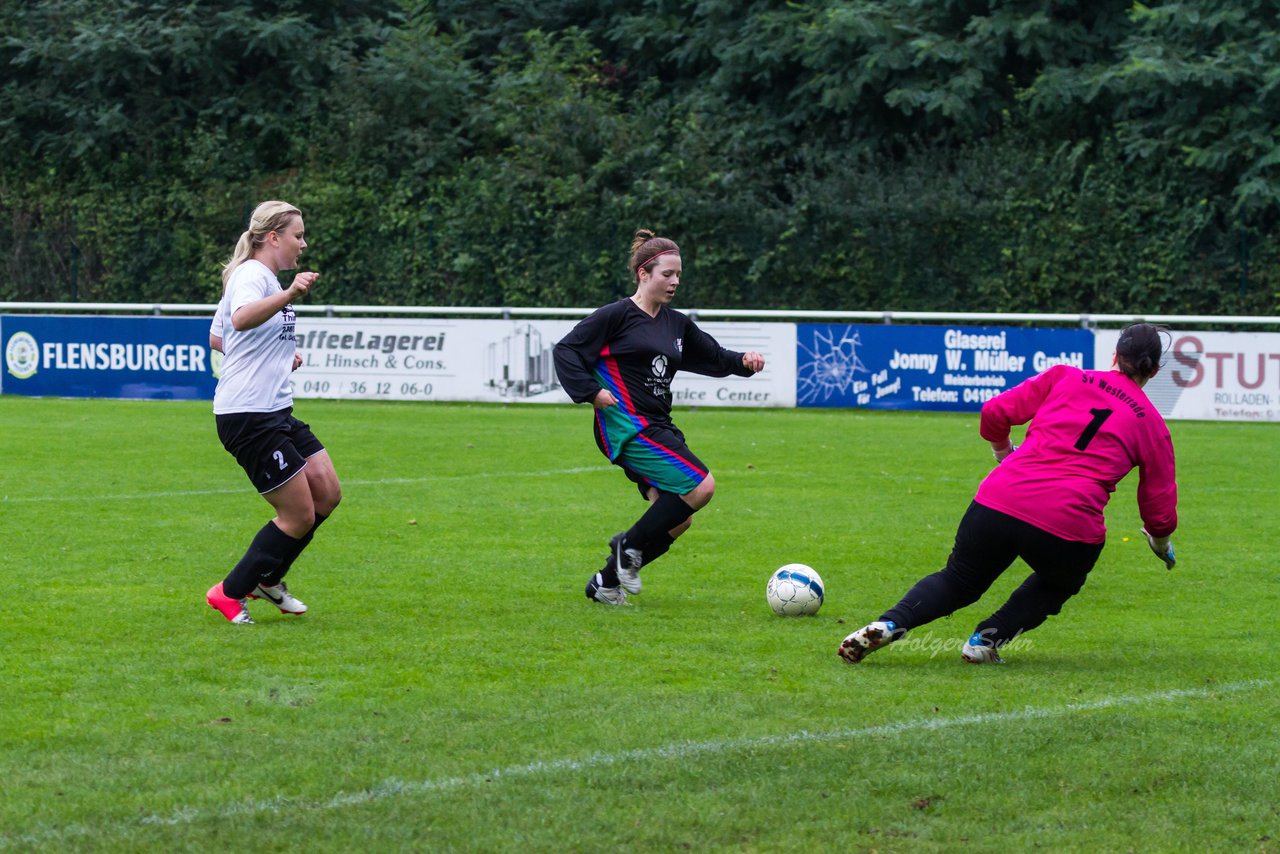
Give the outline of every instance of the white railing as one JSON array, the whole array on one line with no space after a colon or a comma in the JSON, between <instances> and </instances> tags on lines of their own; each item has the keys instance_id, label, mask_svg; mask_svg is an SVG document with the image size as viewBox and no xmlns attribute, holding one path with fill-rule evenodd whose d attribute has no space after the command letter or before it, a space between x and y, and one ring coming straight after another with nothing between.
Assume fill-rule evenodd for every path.
<instances>
[{"instance_id":1,"label":"white railing","mask_svg":"<svg viewBox=\"0 0 1280 854\"><path fill-rule=\"evenodd\" d=\"M1254 325L1280 325L1280 316L1199 315L1159 314L944 312L898 311L770 310L699 308L679 308L685 313L700 319L847 321L869 321L887 324L906 321L981 322L1009 323L1016 322L1036 322L1079 325L1088 329L1101 324L1125 324L1135 322L1151 322L1183 326L1201 324ZM298 314L335 316L344 315L420 316L431 317L454 316L511 318L526 317L585 317L596 308L567 307L557 308L523 307L390 306L338 305L294 305ZM212 304L166 303L9 302L0 302L0 313L43 312L70 312L80 314L124 312L156 315L177 314L212 314L217 306Z\"/></svg>"}]
</instances>

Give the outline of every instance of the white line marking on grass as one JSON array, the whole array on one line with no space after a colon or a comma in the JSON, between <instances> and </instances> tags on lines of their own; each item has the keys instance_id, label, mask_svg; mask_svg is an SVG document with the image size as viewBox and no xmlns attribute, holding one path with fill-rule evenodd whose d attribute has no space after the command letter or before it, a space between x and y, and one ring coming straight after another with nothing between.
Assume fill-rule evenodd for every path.
<instances>
[{"instance_id":1,"label":"white line marking on grass","mask_svg":"<svg viewBox=\"0 0 1280 854\"><path fill-rule=\"evenodd\" d=\"M537 471L479 472L455 475L430 475L418 477L367 479L341 479L343 486L372 486L473 480L484 479L531 478L613 471L611 466L593 466ZM161 499L180 497L238 494L247 494L252 488L247 485L242 488L145 492L126 494L100 494L96 495L76 494L33 496L0 496L0 503L45 503Z\"/></svg>"},{"instance_id":2,"label":"white line marking on grass","mask_svg":"<svg viewBox=\"0 0 1280 854\"><path fill-rule=\"evenodd\" d=\"M330 798L315 800L285 796L232 804L219 810L180 809L168 815L151 815L94 826L81 824L35 829L28 833L0 836L0 849L18 845L38 846L78 837L100 837L133 832L146 827L176 827L206 820L224 820L285 812L328 812L399 797L453 792L505 780L575 772L627 763L650 763L724 752L878 736L891 736L968 726L1040 720L1077 714L1180 700L1199 699L1272 687L1277 680L1249 680L1212 687L1168 690L1143 694L1127 695L1039 708L1030 706L1018 710L946 717L917 718L893 723L823 732L800 731L781 735L677 743L656 747L592 754L576 759L566 758L498 768L460 776L411 781L388 778L365 790L337 793Z\"/></svg>"}]
</instances>

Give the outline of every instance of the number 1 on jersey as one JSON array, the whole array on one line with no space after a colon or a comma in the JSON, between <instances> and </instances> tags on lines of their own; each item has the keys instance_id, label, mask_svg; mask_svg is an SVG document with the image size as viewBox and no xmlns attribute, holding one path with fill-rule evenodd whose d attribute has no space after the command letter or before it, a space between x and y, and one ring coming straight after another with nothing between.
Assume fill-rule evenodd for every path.
<instances>
[{"instance_id":1,"label":"number 1 on jersey","mask_svg":"<svg viewBox=\"0 0 1280 854\"><path fill-rule=\"evenodd\" d=\"M1084 451L1095 436L1102 425L1109 416L1113 414L1113 410L1093 408L1089 410L1092 416L1092 420L1084 429L1076 441L1074 447L1079 450Z\"/></svg>"}]
</instances>

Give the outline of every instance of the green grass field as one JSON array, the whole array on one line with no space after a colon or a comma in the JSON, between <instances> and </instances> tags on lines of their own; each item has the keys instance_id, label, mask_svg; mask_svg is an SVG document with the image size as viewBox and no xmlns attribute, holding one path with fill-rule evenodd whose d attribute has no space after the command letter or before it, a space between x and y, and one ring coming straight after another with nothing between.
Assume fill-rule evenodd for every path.
<instances>
[{"instance_id":1,"label":"green grass field","mask_svg":"<svg viewBox=\"0 0 1280 854\"><path fill-rule=\"evenodd\" d=\"M959 518L992 461L972 415L830 411L686 410L676 419L717 478L719 494L668 556L645 572L645 592L626 610L587 603L581 587L602 562L608 538L644 509L633 488L596 453L585 408L300 401L298 412L330 447L346 499L288 579L312 612L292 619L252 602L256 626L234 627L204 604L204 591L224 575L271 512L217 442L208 403L0 399L0 557L6 594L0 621L0 851L903 851L1280 851L1280 693L1277 689L1280 436L1275 425L1173 422L1182 497L1177 569L1167 573L1142 542L1130 476L1109 506L1110 542L1085 591L993 668L962 665L957 645L1026 573L1020 563L980 602L851 668L834 655L839 641L944 562ZM827 601L816 618L775 618L762 595L770 571L792 560L813 565L827 581Z\"/></svg>"}]
</instances>

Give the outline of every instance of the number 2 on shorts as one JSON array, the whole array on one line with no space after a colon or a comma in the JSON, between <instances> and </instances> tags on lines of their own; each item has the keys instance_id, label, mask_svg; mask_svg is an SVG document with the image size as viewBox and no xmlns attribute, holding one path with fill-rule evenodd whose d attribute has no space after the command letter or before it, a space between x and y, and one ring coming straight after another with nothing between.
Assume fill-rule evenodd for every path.
<instances>
[{"instance_id":1,"label":"number 2 on shorts","mask_svg":"<svg viewBox=\"0 0 1280 854\"><path fill-rule=\"evenodd\" d=\"M286 462L282 451L278 450L272 453L273 460L274 458L278 464L280 470L282 471L286 469ZM1078 442L1076 446L1080 446ZM1096 432L1096 427L1094 429Z\"/></svg>"}]
</instances>

